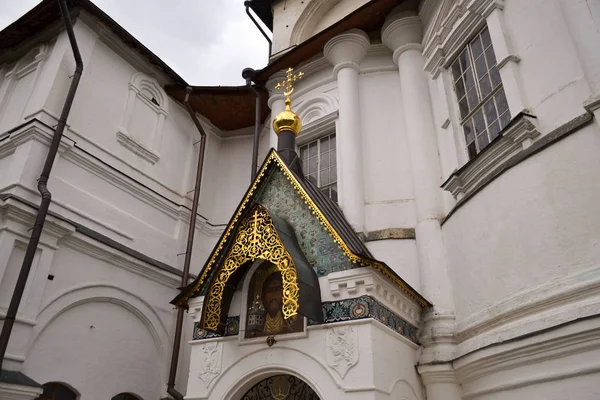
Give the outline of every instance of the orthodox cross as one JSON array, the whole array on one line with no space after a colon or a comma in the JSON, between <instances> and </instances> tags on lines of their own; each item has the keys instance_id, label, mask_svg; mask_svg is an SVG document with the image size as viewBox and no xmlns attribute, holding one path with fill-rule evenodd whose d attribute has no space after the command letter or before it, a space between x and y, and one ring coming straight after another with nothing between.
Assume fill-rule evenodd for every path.
<instances>
[{"instance_id":1,"label":"orthodox cross","mask_svg":"<svg viewBox=\"0 0 600 400\"><path fill-rule=\"evenodd\" d=\"M286 71L287 75L286 79L275 86L276 90L280 88L285 87L284 94L288 99L294 90L293 84L296 80L301 79L304 75L303 71L293 75L293 68L289 67Z\"/></svg>"}]
</instances>

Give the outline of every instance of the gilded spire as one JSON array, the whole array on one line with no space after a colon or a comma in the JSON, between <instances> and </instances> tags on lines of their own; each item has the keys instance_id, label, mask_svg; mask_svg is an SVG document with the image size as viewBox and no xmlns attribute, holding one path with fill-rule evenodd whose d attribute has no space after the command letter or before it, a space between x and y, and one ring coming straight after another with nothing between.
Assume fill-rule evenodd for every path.
<instances>
[{"instance_id":1,"label":"gilded spire","mask_svg":"<svg viewBox=\"0 0 600 400\"><path fill-rule=\"evenodd\" d=\"M276 133L278 134L282 131L289 130L293 132L297 135L300 131L301 127L301 123L300 119L291 109L291 104L292 104L290 96L294 90L294 82L304 76L303 71L296 74L293 73L293 68L288 68L286 79L275 86L276 89L285 88L283 93L286 97L285 104L286 105L285 110L277 114L273 122L273 126Z\"/></svg>"}]
</instances>

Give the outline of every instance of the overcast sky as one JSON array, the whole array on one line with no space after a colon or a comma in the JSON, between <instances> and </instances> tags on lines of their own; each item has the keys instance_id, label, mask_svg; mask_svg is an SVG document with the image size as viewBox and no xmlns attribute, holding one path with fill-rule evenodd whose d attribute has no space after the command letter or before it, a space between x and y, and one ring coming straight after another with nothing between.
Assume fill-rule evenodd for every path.
<instances>
[{"instance_id":1,"label":"overcast sky","mask_svg":"<svg viewBox=\"0 0 600 400\"><path fill-rule=\"evenodd\" d=\"M91 0L100 8L164 61L188 82L193 85L242 85L241 70L246 67L261 68L266 65L268 56L268 43L245 13L242 0ZM0 0L0 31L38 4L40 0Z\"/></svg>"}]
</instances>

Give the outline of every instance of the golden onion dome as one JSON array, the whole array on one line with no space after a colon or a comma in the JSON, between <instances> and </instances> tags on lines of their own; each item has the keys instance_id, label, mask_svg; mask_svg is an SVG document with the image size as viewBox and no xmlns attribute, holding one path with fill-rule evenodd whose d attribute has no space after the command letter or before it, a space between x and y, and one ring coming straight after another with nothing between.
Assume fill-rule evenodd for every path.
<instances>
[{"instance_id":1,"label":"golden onion dome","mask_svg":"<svg viewBox=\"0 0 600 400\"><path fill-rule=\"evenodd\" d=\"M291 101L288 96L285 103L286 105L285 110L277 114L273 121L273 126L276 133L278 134L282 131L288 130L293 132L296 135L298 135L301 129L302 124L300 118L291 109Z\"/></svg>"}]
</instances>

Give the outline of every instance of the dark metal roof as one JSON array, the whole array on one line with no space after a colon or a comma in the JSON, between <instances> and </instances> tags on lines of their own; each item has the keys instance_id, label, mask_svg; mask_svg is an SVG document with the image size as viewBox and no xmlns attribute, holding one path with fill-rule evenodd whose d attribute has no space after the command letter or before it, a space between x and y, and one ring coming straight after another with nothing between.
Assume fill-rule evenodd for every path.
<instances>
[{"instance_id":1,"label":"dark metal roof","mask_svg":"<svg viewBox=\"0 0 600 400\"><path fill-rule=\"evenodd\" d=\"M37 44L47 41L57 34L64 28L61 17L58 1L54 0L44 0L23 16L0 32L0 63L17 59ZM161 70L175 82L187 85L186 81L181 77L157 56L99 8L88 0L67 0L72 20L76 19L83 9L102 22L128 46L132 48L157 69Z\"/></svg>"},{"instance_id":2,"label":"dark metal roof","mask_svg":"<svg viewBox=\"0 0 600 400\"><path fill-rule=\"evenodd\" d=\"M302 175L291 170L291 172L324 215L347 245L351 252L361 257L373 260L373 256L364 243L348 222L339 206L329 197L324 194L317 186L308 180Z\"/></svg>"}]
</instances>

